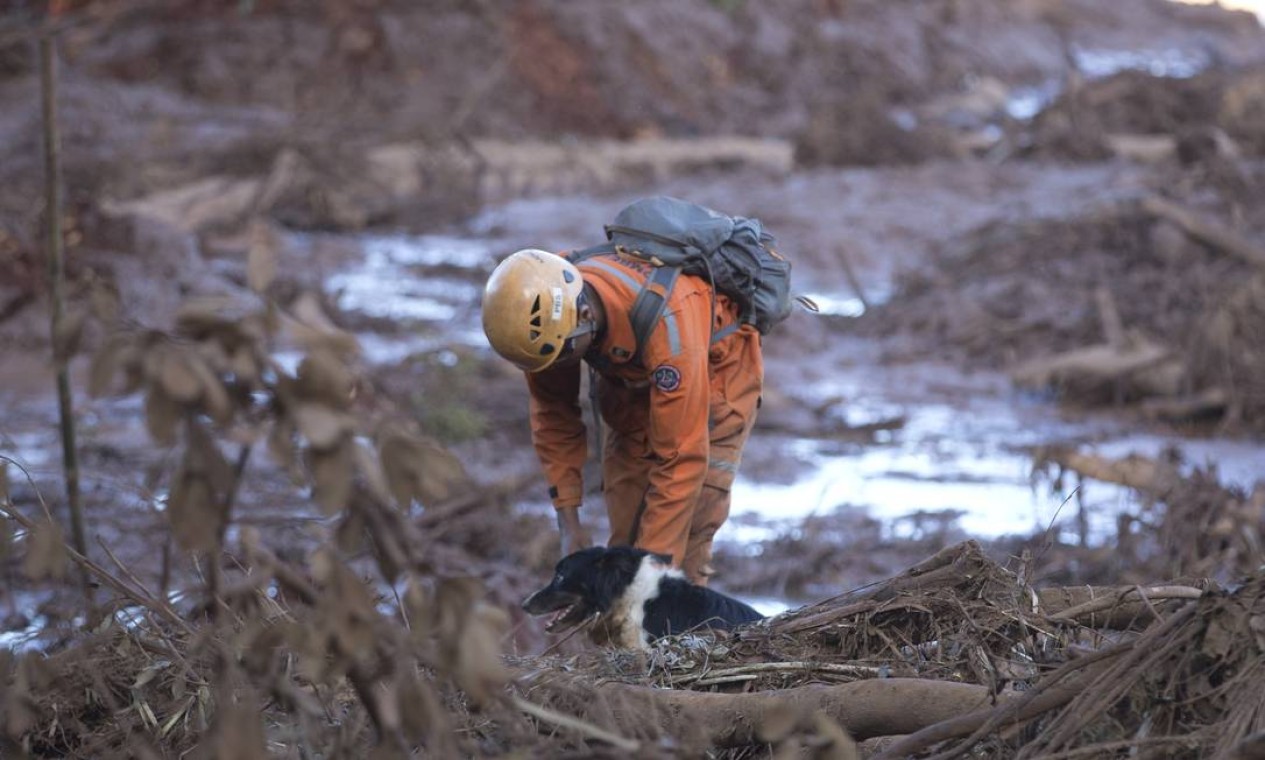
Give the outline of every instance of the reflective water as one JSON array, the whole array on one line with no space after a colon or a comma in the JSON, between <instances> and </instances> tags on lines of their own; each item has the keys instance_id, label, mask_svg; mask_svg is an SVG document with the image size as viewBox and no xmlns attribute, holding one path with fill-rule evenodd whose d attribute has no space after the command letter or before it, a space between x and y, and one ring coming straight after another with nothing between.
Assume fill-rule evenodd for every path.
<instances>
[{"instance_id":1,"label":"reflective water","mask_svg":"<svg viewBox=\"0 0 1265 760\"><path fill-rule=\"evenodd\" d=\"M964 531L980 537L1030 533L1070 519L1079 507L1068 504L1070 493L1051 490L1049 483L1032 477L1031 447L1065 441L1112 457L1134 452L1151 455L1175 444L1194 466L1215 459L1227 481L1247 487L1260 476L1265 449L1261 444L1194 440L1142 434L1106 420L1080 421L1065 419L1051 404L1015 393L1004 377L985 373L965 374L950 367L920 364L883 367L857 360L832 371L830 379L795 391L807 400L841 399L825 413L852 427L893 419L904 421L864 442L770 437L754 445L777 446L779 455L797 463L796 475L789 484L741 476L733 490L734 515L755 514L774 522L725 528L725 540L763 539L807 515L852 505L892 523L894 532L914 528L895 519L919 512L958 511ZM479 288L498 257L515 246L494 236L465 238L445 236L367 238L363 261L329 281L342 307L374 316L395 316L412 324L430 324L434 331L363 332L359 337L370 362L395 362L417 352L440 350L454 344L490 351L478 325ZM1090 507L1090 528L1103 537L1114 527L1114 513L1133 503L1127 490L1097 482L1079 495ZM858 317L865 309L856 297L830 289L813 297L824 313ZM481 219L489 234L501 227L492 220L529 225L536 215L517 217L512 205L491 211ZM543 245L551 235L540 235Z\"/></svg>"}]
</instances>

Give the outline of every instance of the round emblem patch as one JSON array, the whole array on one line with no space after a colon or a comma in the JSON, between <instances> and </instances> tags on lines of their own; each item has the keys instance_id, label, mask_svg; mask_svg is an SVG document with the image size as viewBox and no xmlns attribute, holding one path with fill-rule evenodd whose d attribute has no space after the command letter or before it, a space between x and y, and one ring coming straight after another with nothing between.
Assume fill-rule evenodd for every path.
<instances>
[{"instance_id":1,"label":"round emblem patch","mask_svg":"<svg viewBox=\"0 0 1265 760\"><path fill-rule=\"evenodd\" d=\"M679 370L672 366L667 364L663 364L656 368L653 373L653 380L656 387L660 390L666 392L670 392L679 388L681 383L681 375Z\"/></svg>"}]
</instances>

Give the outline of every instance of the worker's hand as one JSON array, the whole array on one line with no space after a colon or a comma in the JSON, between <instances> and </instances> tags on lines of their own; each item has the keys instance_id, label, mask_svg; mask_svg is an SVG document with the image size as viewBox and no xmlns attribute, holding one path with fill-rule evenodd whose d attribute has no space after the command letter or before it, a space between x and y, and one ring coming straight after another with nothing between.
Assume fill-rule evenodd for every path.
<instances>
[{"instance_id":1,"label":"worker's hand","mask_svg":"<svg viewBox=\"0 0 1265 760\"><path fill-rule=\"evenodd\" d=\"M593 542L588 530L584 528L579 519L579 507L561 508L556 511L561 542L561 556L566 556L582 549L592 546Z\"/></svg>"}]
</instances>

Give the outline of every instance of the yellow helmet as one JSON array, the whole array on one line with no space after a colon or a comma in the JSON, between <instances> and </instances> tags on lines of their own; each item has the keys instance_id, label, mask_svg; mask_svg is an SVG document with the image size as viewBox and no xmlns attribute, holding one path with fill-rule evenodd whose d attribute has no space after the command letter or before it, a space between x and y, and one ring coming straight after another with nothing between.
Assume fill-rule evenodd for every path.
<instances>
[{"instance_id":1,"label":"yellow helmet","mask_svg":"<svg viewBox=\"0 0 1265 760\"><path fill-rule=\"evenodd\" d=\"M527 372L538 372L554 364L564 353L568 339L574 337L579 321L578 300L584 287L580 271L562 256L536 249L525 249L513 253L498 265L488 280L482 302L483 329L491 345L501 356Z\"/></svg>"}]
</instances>

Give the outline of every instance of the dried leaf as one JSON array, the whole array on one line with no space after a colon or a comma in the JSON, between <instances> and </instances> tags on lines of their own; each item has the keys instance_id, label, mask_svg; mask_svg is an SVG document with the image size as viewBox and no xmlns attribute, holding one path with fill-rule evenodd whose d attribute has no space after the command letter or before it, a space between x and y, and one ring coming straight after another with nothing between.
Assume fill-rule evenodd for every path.
<instances>
[{"instance_id":1,"label":"dried leaf","mask_svg":"<svg viewBox=\"0 0 1265 760\"><path fill-rule=\"evenodd\" d=\"M90 292L90 311L97 320L107 326L113 326L118 322L121 309L120 299L117 290L99 281L93 283Z\"/></svg>"},{"instance_id":2,"label":"dried leaf","mask_svg":"<svg viewBox=\"0 0 1265 760\"><path fill-rule=\"evenodd\" d=\"M861 760L860 748L855 741L839 724L826 714L819 710L813 716L814 727L821 738L829 743L818 750L817 757L823 758L827 760Z\"/></svg>"},{"instance_id":3,"label":"dried leaf","mask_svg":"<svg viewBox=\"0 0 1265 760\"><path fill-rule=\"evenodd\" d=\"M0 516L0 562L5 562L10 558L12 551L14 533L12 521L6 517Z\"/></svg>"},{"instance_id":4,"label":"dried leaf","mask_svg":"<svg viewBox=\"0 0 1265 760\"><path fill-rule=\"evenodd\" d=\"M310 466L312 471L314 497L326 515L330 515L346 507L352 493L353 477L353 460L350 440L344 438L340 445L327 451L310 450Z\"/></svg>"},{"instance_id":5,"label":"dried leaf","mask_svg":"<svg viewBox=\"0 0 1265 760\"><path fill-rule=\"evenodd\" d=\"M291 307L292 315L287 321L287 327L299 344L310 350L324 348L341 355L350 355L359 352L359 346L354 336L336 327L324 312L316 295L310 292L300 295Z\"/></svg>"},{"instance_id":6,"label":"dried leaf","mask_svg":"<svg viewBox=\"0 0 1265 760\"><path fill-rule=\"evenodd\" d=\"M314 581L322 586L331 584L334 580L338 565L338 560L331 549L327 546L320 546L309 555L308 564L311 575Z\"/></svg>"},{"instance_id":7,"label":"dried leaf","mask_svg":"<svg viewBox=\"0 0 1265 760\"><path fill-rule=\"evenodd\" d=\"M337 412L319 404L306 403L298 406L294 411L294 419L299 431L303 434L313 448L319 450L327 450L339 445L352 430L353 422L348 416Z\"/></svg>"},{"instance_id":8,"label":"dried leaf","mask_svg":"<svg viewBox=\"0 0 1265 760\"><path fill-rule=\"evenodd\" d=\"M293 421L288 417L279 417L273 424L268 436L267 446L270 457L275 464L293 476L296 468L296 450L294 441L295 427Z\"/></svg>"},{"instance_id":9,"label":"dried leaf","mask_svg":"<svg viewBox=\"0 0 1265 760\"><path fill-rule=\"evenodd\" d=\"M339 409L344 409L349 405L355 386L355 375L343 360L334 352L326 348L317 347L308 353L298 367L297 376L296 393L306 400L320 401Z\"/></svg>"},{"instance_id":10,"label":"dried leaf","mask_svg":"<svg viewBox=\"0 0 1265 760\"><path fill-rule=\"evenodd\" d=\"M1249 628L1253 635L1259 653L1265 653L1265 615L1258 614L1252 616L1249 620Z\"/></svg>"},{"instance_id":11,"label":"dried leaf","mask_svg":"<svg viewBox=\"0 0 1265 760\"><path fill-rule=\"evenodd\" d=\"M269 225L261 221L256 221L251 225L247 267L247 284L256 293L263 293L273 281L277 273L279 241Z\"/></svg>"},{"instance_id":12,"label":"dried leaf","mask_svg":"<svg viewBox=\"0 0 1265 760\"><path fill-rule=\"evenodd\" d=\"M802 715L788 704L776 704L765 712L757 729L757 736L761 742L771 744L779 742L789 736L795 729Z\"/></svg>"},{"instance_id":13,"label":"dried leaf","mask_svg":"<svg viewBox=\"0 0 1265 760\"><path fill-rule=\"evenodd\" d=\"M140 347L129 341L119 351L116 360L117 364L122 370L124 374L124 384L115 391L123 395L131 394L140 389L144 382L143 355Z\"/></svg>"},{"instance_id":14,"label":"dried leaf","mask_svg":"<svg viewBox=\"0 0 1265 760\"><path fill-rule=\"evenodd\" d=\"M348 555L355 555L363 549L365 542L365 522L360 510L349 510L337 526L335 532L335 542L340 551Z\"/></svg>"},{"instance_id":15,"label":"dried leaf","mask_svg":"<svg viewBox=\"0 0 1265 760\"><path fill-rule=\"evenodd\" d=\"M1209 623L1203 638L1201 650L1215 659L1222 660L1235 648L1237 644L1235 632L1231 630L1221 618L1214 618Z\"/></svg>"},{"instance_id":16,"label":"dried leaf","mask_svg":"<svg viewBox=\"0 0 1265 760\"><path fill-rule=\"evenodd\" d=\"M88 391L91 397L98 398L108 393L115 375L120 367L120 361L123 357L121 350L128 341L122 336L111 336L98 350L93 356L90 363Z\"/></svg>"},{"instance_id":17,"label":"dried leaf","mask_svg":"<svg viewBox=\"0 0 1265 760\"><path fill-rule=\"evenodd\" d=\"M420 458L415 462L417 495L424 505L431 505L451 498L457 489L469 483L469 479L459 459L446 449L436 442L423 440L418 442Z\"/></svg>"},{"instance_id":18,"label":"dried leaf","mask_svg":"<svg viewBox=\"0 0 1265 760\"><path fill-rule=\"evenodd\" d=\"M45 520L38 523L32 528L26 539L27 550L23 565L24 572L30 580L60 579L65 576L68 558L61 528L57 523Z\"/></svg>"},{"instance_id":19,"label":"dried leaf","mask_svg":"<svg viewBox=\"0 0 1265 760\"><path fill-rule=\"evenodd\" d=\"M482 705L490 703L509 679L509 674L502 661L501 641L509 629L510 623L507 611L484 602L478 602L474 607L465 630L465 636L460 644L460 653L455 674L457 683L470 697L474 704Z\"/></svg>"},{"instance_id":20,"label":"dried leaf","mask_svg":"<svg viewBox=\"0 0 1265 760\"><path fill-rule=\"evenodd\" d=\"M391 434L383 437L379 444L379 457L389 489L400 509L409 510L414 500L416 491L414 471L411 465L413 450L410 440L402 436Z\"/></svg>"},{"instance_id":21,"label":"dried leaf","mask_svg":"<svg viewBox=\"0 0 1265 760\"><path fill-rule=\"evenodd\" d=\"M415 579L411 579L406 589L403 600L404 611L407 616L415 641L423 641L435 635L436 625L436 619L435 606L428 590L420 584Z\"/></svg>"},{"instance_id":22,"label":"dried leaf","mask_svg":"<svg viewBox=\"0 0 1265 760\"><path fill-rule=\"evenodd\" d=\"M215 501L212 487L201 476L183 472L177 476L168 500L167 512L174 535L178 543L184 550L194 552L214 550L218 544L224 512Z\"/></svg>"},{"instance_id":23,"label":"dried leaf","mask_svg":"<svg viewBox=\"0 0 1265 760\"><path fill-rule=\"evenodd\" d=\"M86 313L81 311L75 311L66 313L55 334L53 342L54 358L59 364L68 361L78 350L81 343L84 327L86 323Z\"/></svg>"},{"instance_id":24,"label":"dried leaf","mask_svg":"<svg viewBox=\"0 0 1265 760\"><path fill-rule=\"evenodd\" d=\"M228 462L219 446L214 440L204 425L196 421L191 421L188 426L188 443L183 464L185 470L194 474L203 475L218 493L227 493L236 476L233 468Z\"/></svg>"},{"instance_id":25,"label":"dried leaf","mask_svg":"<svg viewBox=\"0 0 1265 760\"><path fill-rule=\"evenodd\" d=\"M28 733L37 723L39 716L32 693L32 670L38 657L26 656L19 661L5 694L3 720L3 728L9 737L19 737ZM9 673L4 673L7 681Z\"/></svg>"},{"instance_id":26,"label":"dried leaf","mask_svg":"<svg viewBox=\"0 0 1265 760\"><path fill-rule=\"evenodd\" d=\"M508 614L502 609L484 601L484 591L481 583L471 577L441 581L436 593L437 621L436 629L443 662L450 663L452 678L468 695L473 705L478 706L489 703L507 682L509 675L501 659L501 640L509 628Z\"/></svg>"},{"instance_id":27,"label":"dried leaf","mask_svg":"<svg viewBox=\"0 0 1265 760\"><path fill-rule=\"evenodd\" d=\"M404 676L399 692L399 700L402 707L403 727L406 737L412 742L416 743L426 737L439 735L447 723L447 716L434 690L423 684L415 673L411 672Z\"/></svg>"},{"instance_id":28,"label":"dried leaf","mask_svg":"<svg viewBox=\"0 0 1265 760\"><path fill-rule=\"evenodd\" d=\"M177 425L181 417L181 407L174 401L158 386L151 386L146 396L145 403L145 416L147 430L156 443L165 446L172 446L176 441L176 433Z\"/></svg>"},{"instance_id":29,"label":"dried leaf","mask_svg":"<svg viewBox=\"0 0 1265 760\"><path fill-rule=\"evenodd\" d=\"M202 396L203 407L207 414L219 425L224 425L231 421L233 408L229 395L222 382L200 356L188 356L189 367L196 376L203 391Z\"/></svg>"},{"instance_id":30,"label":"dried leaf","mask_svg":"<svg viewBox=\"0 0 1265 760\"><path fill-rule=\"evenodd\" d=\"M217 714L213 737L215 749L213 757L217 760L264 760L268 758L261 712L256 705L249 704L254 700L245 700L237 703L229 703L220 707Z\"/></svg>"},{"instance_id":31,"label":"dried leaf","mask_svg":"<svg viewBox=\"0 0 1265 760\"><path fill-rule=\"evenodd\" d=\"M375 452L366 445L360 442L354 442L354 459L357 471L361 476L370 493L382 504L392 504L393 496L384 469Z\"/></svg>"},{"instance_id":32,"label":"dried leaf","mask_svg":"<svg viewBox=\"0 0 1265 760\"><path fill-rule=\"evenodd\" d=\"M187 404L195 403L201 396L203 388L201 380L192 366L193 357L182 350L171 349L163 352L159 366L158 379L164 391L176 402Z\"/></svg>"},{"instance_id":33,"label":"dried leaf","mask_svg":"<svg viewBox=\"0 0 1265 760\"><path fill-rule=\"evenodd\" d=\"M251 387L257 386L260 379L259 365L253 352L248 345L243 344L234 350L228 362L228 371L232 373L238 383Z\"/></svg>"},{"instance_id":34,"label":"dried leaf","mask_svg":"<svg viewBox=\"0 0 1265 760\"><path fill-rule=\"evenodd\" d=\"M215 332L226 331L236 334L239 330L239 323L257 310L257 303L226 295L203 295L189 298L180 305L176 317L176 332L201 340Z\"/></svg>"}]
</instances>

